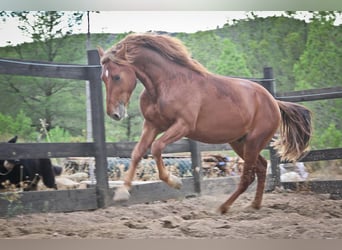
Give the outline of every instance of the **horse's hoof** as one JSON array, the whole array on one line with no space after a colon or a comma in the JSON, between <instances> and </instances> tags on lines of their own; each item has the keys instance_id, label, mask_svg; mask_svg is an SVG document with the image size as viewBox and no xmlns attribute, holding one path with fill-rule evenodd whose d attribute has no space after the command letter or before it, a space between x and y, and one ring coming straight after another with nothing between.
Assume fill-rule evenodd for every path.
<instances>
[{"instance_id":1,"label":"horse's hoof","mask_svg":"<svg viewBox=\"0 0 342 250\"><path fill-rule=\"evenodd\" d=\"M125 201L129 200L130 196L130 194L127 188L123 186L118 188L117 188L114 195L113 200L116 201Z\"/></svg>"},{"instance_id":2,"label":"horse's hoof","mask_svg":"<svg viewBox=\"0 0 342 250\"><path fill-rule=\"evenodd\" d=\"M255 202L251 202L253 203L249 206L252 208L256 210L259 210L261 207L261 205Z\"/></svg>"},{"instance_id":3,"label":"horse's hoof","mask_svg":"<svg viewBox=\"0 0 342 250\"><path fill-rule=\"evenodd\" d=\"M229 206L227 207L223 205L222 205L218 208L218 212L222 215L227 213L229 209Z\"/></svg>"},{"instance_id":4,"label":"horse's hoof","mask_svg":"<svg viewBox=\"0 0 342 250\"><path fill-rule=\"evenodd\" d=\"M169 186L170 186L176 189L181 189L182 185L182 183L181 179L171 174L169 176L168 182Z\"/></svg>"}]
</instances>

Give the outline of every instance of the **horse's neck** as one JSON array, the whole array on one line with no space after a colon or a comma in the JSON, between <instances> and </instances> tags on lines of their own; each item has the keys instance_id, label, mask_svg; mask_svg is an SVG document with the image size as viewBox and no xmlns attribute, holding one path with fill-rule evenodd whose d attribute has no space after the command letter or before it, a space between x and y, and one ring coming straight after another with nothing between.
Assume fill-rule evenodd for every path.
<instances>
[{"instance_id":1,"label":"horse's neck","mask_svg":"<svg viewBox=\"0 0 342 250\"><path fill-rule=\"evenodd\" d=\"M146 53L142 53L141 57L136 58L135 62L132 64L134 65L137 77L142 83L152 98L156 100L160 79L167 75L170 68L168 64L172 64L155 52L151 51L147 51Z\"/></svg>"},{"instance_id":2,"label":"horse's neck","mask_svg":"<svg viewBox=\"0 0 342 250\"><path fill-rule=\"evenodd\" d=\"M164 75L168 73L170 69L170 67L175 67L174 63L164 57L158 53L152 50L148 49L144 48L146 49L141 49L141 50L140 54L136 57L134 64L137 68L141 69L144 73L152 79L156 79L160 78L161 75Z\"/></svg>"},{"instance_id":3,"label":"horse's neck","mask_svg":"<svg viewBox=\"0 0 342 250\"><path fill-rule=\"evenodd\" d=\"M155 101L157 98L157 91L156 87L153 83L149 76L145 74L146 73L142 71L137 68L136 73L137 77L144 86L149 95L150 95L152 100Z\"/></svg>"}]
</instances>

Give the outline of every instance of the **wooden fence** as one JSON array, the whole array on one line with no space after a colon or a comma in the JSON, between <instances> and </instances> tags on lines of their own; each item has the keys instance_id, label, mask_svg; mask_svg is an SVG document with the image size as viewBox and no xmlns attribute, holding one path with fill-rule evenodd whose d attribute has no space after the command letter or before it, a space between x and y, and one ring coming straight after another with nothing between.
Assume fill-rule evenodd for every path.
<instances>
[{"instance_id":1,"label":"wooden fence","mask_svg":"<svg viewBox=\"0 0 342 250\"><path fill-rule=\"evenodd\" d=\"M135 142L121 143L106 143L105 138L102 84L100 77L101 68L99 64L99 58L96 50L87 51L88 59L88 65L57 64L53 63L7 59L0 59L0 74L43 77L82 80L88 80L90 84L90 91L93 133L93 142L81 143L20 143L14 144L0 143L0 159L37 158L95 157L95 166L96 186L85 189L75 190L41 191L19 193L17 198L12 201L9 193L0 194L0 215L7 215L11 213L60 212L97 209L112 205L112 198L115 188L109 188L107 172L107 157L129 157ZM232 192L235 188L239 179L238 177L224 177L212 179L203 179L200 171L193 171L193 178L183 178L183 186L181 190L175 190L160 182L147 182L133 186L131 199L127 203L138 203L171 198L182 197L219 192ZM342 88L338 87L329 89L301 91L275 95L272 68L264 68L264 79L251 79L260 83L278 99L295 102L342 97ZM201 151L215 151L232 149L226 144L212 145L200 143L191 140L184 139L167 146L165 153L191 152L192 168L201 168ZM336 159L342 158L342 148L314 151L309 152L301 161L314 161ZM266 189L271 190L280 183L280 176L278 166L279 160L272 148L267 148L270 152L272 175L268 176ZM334 188L341 186L341 182L334 183ZM253 185L249 189L254 189Z\"/></svg>"}]
</instances>

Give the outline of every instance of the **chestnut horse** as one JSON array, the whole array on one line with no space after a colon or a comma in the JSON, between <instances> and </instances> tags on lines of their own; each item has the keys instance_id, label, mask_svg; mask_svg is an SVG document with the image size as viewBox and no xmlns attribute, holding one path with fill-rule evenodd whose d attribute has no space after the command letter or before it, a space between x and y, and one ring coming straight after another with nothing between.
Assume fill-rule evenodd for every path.
<instances>
[{"instance_id":1,"label":"chestnut horse","mask_svg":"<svg viewBox=\"0 0 342 250\"><path fill-rule=\"evenodd\" d=\"M240 182L235 192L220 206L219 211L224 214L233 203L257 177L257 185L255 198L251 206L256 209L260 208L265 185L267 162L259 153L268 144L280 126L280 138L273 143L282 159L294 161L307 149L311 135L311 111L300 105L276 100L267 90L260 85L249 80L225 77L211 73L203 66L191 57L187 49L178 39L165 35L143 34L131 34L106 51L98 47L98 51L101 59L102 71L101 77L105 84L106 90L106 110L108 115L115 120L120 120L126 116L127 104L139 78L145 88L140 97L140 106L144 119L142 134L131 155L131 164L124 181L124 185L116 190L113 201L129 199L129 192L136 169L142 157L150 147L159 172L159 178L170 186L179 189L182 185L181 180L167 171L164 166L161 154L166 146L184 137L211 144L229 143L233 149L244 161L244 167Z\"/></svg>"}]
</instances>

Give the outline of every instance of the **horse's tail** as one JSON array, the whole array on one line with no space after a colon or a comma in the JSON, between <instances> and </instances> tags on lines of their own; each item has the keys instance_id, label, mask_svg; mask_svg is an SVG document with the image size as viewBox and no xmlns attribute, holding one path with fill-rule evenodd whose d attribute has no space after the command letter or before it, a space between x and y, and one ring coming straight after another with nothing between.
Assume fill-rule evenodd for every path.
<instances>
[{"instance_id":1,"label":"horse's tail","mask_svg":"<svg viewBox=\"0 0 342 250\"><path fill-rule=\"evenodd\" d=\"M312 114L310 110L303 106L298 104L280 101L277 101L280 109L282 121L280 127L280 137L273 141L271 145L277 150L281 160L290 161L296 161L303 153L309 149L309 142L312 135Z\"/></svg>"}]
</instances>

